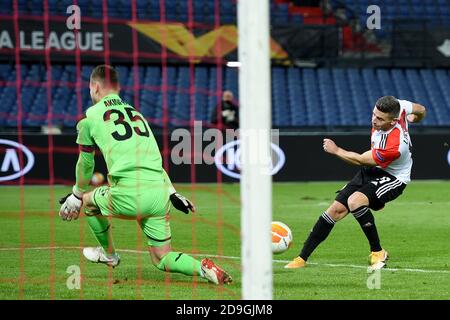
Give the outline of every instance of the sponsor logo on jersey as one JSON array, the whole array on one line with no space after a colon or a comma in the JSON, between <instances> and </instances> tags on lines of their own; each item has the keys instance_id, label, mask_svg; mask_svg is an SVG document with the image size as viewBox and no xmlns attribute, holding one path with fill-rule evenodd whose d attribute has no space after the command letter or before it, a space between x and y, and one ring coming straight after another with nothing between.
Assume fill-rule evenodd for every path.
<instances>
[{"instance_id":1,"label":"sponsor logo on jersey","mask_svg":"<svg viewBox=\"0 0 450 320\"><path fill-rule=\"evenodd\" d=\"M10 140L0 139L0 182L4 181L8 181L16 179L26 174L31 170L34 165L35 159L33 154L28 148L21 144ZM21 168L20 164L20 153L24 154L23 155L23 163Z\"/></svg>"},{"instance_id":2,"label":"sponsor logo on jersey","mask_svg":"<svg viewBox=\"0 0 450 320\"><path fill-rule=\"evenodd\" d=\"M377 150L375 153L378 159L382 162L386 161L385 160L385 158L381 155L379 151Z\"/></svg>"}]
</instances>

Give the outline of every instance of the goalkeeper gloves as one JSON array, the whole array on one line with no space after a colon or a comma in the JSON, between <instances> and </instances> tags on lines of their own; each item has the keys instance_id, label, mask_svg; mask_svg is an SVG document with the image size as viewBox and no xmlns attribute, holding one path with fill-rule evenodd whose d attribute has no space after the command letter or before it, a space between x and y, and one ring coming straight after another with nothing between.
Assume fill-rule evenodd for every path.
<instances>
[{"instance_id":1,"label":"goalkeeper gloves","mask_svg":"<svg viewBox=\"0 0 450 320\"><path fill-rule=\"evenodd\" d=\"M170 195L170 200L173 206L177 209L188 215L189 211L194 212L196 211L194 204L189 200L183 196L176 192Z\"/></svg>"},{"instance_id":2,"label":"goalkeeper gloves","mask_svg":"<svg viewBox=\"0 0 450 320\"><path fill-rule=\"evenodd\" d=\"M59 216L65 221L71 221L72 219L76 220L78 218L82 204L82 193L76 191L74 186L73 191L73 192L60 199L59 202L62 205L59 212Z\"/></svg>"}]
</instances>

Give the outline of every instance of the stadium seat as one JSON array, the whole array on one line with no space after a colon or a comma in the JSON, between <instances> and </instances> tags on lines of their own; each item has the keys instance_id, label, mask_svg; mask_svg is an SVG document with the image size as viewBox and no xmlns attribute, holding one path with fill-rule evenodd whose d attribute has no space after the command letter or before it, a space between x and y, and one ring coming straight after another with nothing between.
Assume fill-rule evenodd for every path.
<instances>
[{"instance_id":1,"label":"stadium seat","mask_svg":"<svg viewBox=\"0 0 450 320\"><path fill-rule=\"evenodd\" d=\"M329 128L354 126L367 127L370 123L370 116L375 100L384 95L393 95L399 98L419 102L427 107L427 117L421 126L450 126L450 75L446 69L389 69L353 68L347 69L329 68L305 69L293 67L272 67L272 122L275 127L315 127L319 126ZM164 108L167 108L171 126L187 125L193 120L210 121L211 111L221 99L223 90L227 89L233 92L238 103L238 73L236 68L223 68L219 69L215 66L197 65L193 68L186 66L167 66L164 71L160 66L138 66L139 82L135 84L133 67L129 65L117 65L124 101L136 106L152 124L162 125ZM93 66L84 65L81 70L82 88L78 97L75 90L77 78L76 66L52 64L52 79L50 100L48 94L46 65L33 65L21 64L22 81L21 100L23 119L19 120L25 126L36 127L48 123L48 115L51 110L53 124L59 124L69 127L74 127L81 112L91 105L88 86L90 73ZM16 99L16 67L10 64L2 63L0 67L0 76L8 82L0 82L0 98L2 102L0 126L17 126L17 117L19 105ZM166 84L161 81L164 72L166 76ZM216 78L220 69L221 79Z\"/></svg>"},{"instance_id":2,"label":"stadium seat","mask_svg":"<svg viewBox=\"0 0 450 320\"><path fill-rule=\"evenodd\" d=\"M346 13L349 18L359 17L360 24L364 26L367 18L367 6L372 4L380 6L384 17L384 28L375 31L381 37L387 36L392 25L391 20L397 18L427 19L432 23L449 23L449 3L445 0L426 1L414 0L384 1L375 0L371 1L362 0L358 1L344 1L332 0L331 4L334 9L344 6ZM170 0L165 1L155 0L136 0L136 12L138 19L157 21L161 21L160 10L164 9L166 21L179 21L186 22L190 19L198 23L215 24L217 14L221 24L235 24L237 20L237 10L235 1L219 1L218 12L216 11L215 0L192 0L192 18L189 17L189 5L188 1ZM289 3L270 0L271 6L270 11L272 24L278 24L283 25L290 22L298 25L304 23L305 19L300 12L290 10ZM129 1L121 0L107 0L108 16L113 19L132 19L132 6ZM80 0L76 2L81 8L83 16L98 18L103 18L103 2L92 0ZM18 0L19 13L40 16L44 13L44 6L41 0ZM70 0L59 1L53 0L48 0L48 8L50 15L66 16L66 8L74 3ZM13 14L13 0L3 0L0 9L0 14ZM317 18L305 17L311 20Z\"/></svg>"},{"instance_id":3,"label":"stadium seat","mask_svg":"<svg viewBox=\"0 0 450 320\"><path fill-rule=\"evenodd\" d=\"M289 116L290 112L287 103L288 103L287 94L287 86L286 81L285 68L278 67L274 67L272 70L272 109L273 123L278 123L278 126L289 126Z\"/></svg>"}]
</instances>

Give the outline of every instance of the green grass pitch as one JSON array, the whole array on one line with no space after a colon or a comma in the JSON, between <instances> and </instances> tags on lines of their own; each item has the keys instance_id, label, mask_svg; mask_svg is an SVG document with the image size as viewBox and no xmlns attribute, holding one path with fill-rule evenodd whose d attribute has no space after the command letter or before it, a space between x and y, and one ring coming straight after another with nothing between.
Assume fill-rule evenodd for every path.
<instances>
[{"instance_id":1,"label":"green grass pitch","mask_svg":"<svg viewBox=\"0 0 450 320\"><path fill-rule=\"evenodd\" d=\"M69 191L70 187L54 186L0 187L0 299L237 299L241 298L240 227L239 184L199 184L195 185L177 185L178 191L194 200L199 210L194 216L175 211L171 214L173 249L192 254L199 258L210 256L232 274L235 283L224 287L217 287L201 279L161 272L151 265L143 235L134 221L113 220L114 240L122 259L120 266L114 269L84 261L80 250L81 246L94 246L96 242L83 218L70 222L62 222L58 216L58 199ZM275 183L273 187L273 220L279 220L292 227L295 244L285 253L273 257L273 299L450 299L450 216L449 181L413 181L400 198L388 204L384 210L375 213L382 246L389 251L391 258L386 269L381 270L377 283L372 277L368 282L380 288L368 289L366 266L369 250L367 242L359 226L353 217L349 216L337 224L327 240L321 244L311 257L307 268L299 270L285 270L283 265L297 255L308 233L319 216L327 207L343 184L339 182L319 183ZM81 273L81 289L68 289L67 282L71 274L66 271L71 266L79 266Z\"/></svg>"}]
</instances>

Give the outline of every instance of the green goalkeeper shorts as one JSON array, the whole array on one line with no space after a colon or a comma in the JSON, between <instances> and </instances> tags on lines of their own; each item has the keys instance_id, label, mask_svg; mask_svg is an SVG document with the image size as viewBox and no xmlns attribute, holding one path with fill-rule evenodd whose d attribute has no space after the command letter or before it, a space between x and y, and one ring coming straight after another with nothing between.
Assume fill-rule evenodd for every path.
<instances>
[{"instance_id":1,"label":"green goalkeeper shorts","mask_svg":"<svg viewBox=\"0 0 450 320\"><path fill-rule=\"evenodd\" d=\"M148 239L148 245L158 247L170 242L171 236L171 232L168 214L170 209L169 192L167 185L161 182L138 180L129 180L121 179L117 181L111 181L111 186L102 186L95 189L92 194L93 201L99 209L103 216L111 216L124 219L137 220Z\"/></svg>"}]
</instances>

